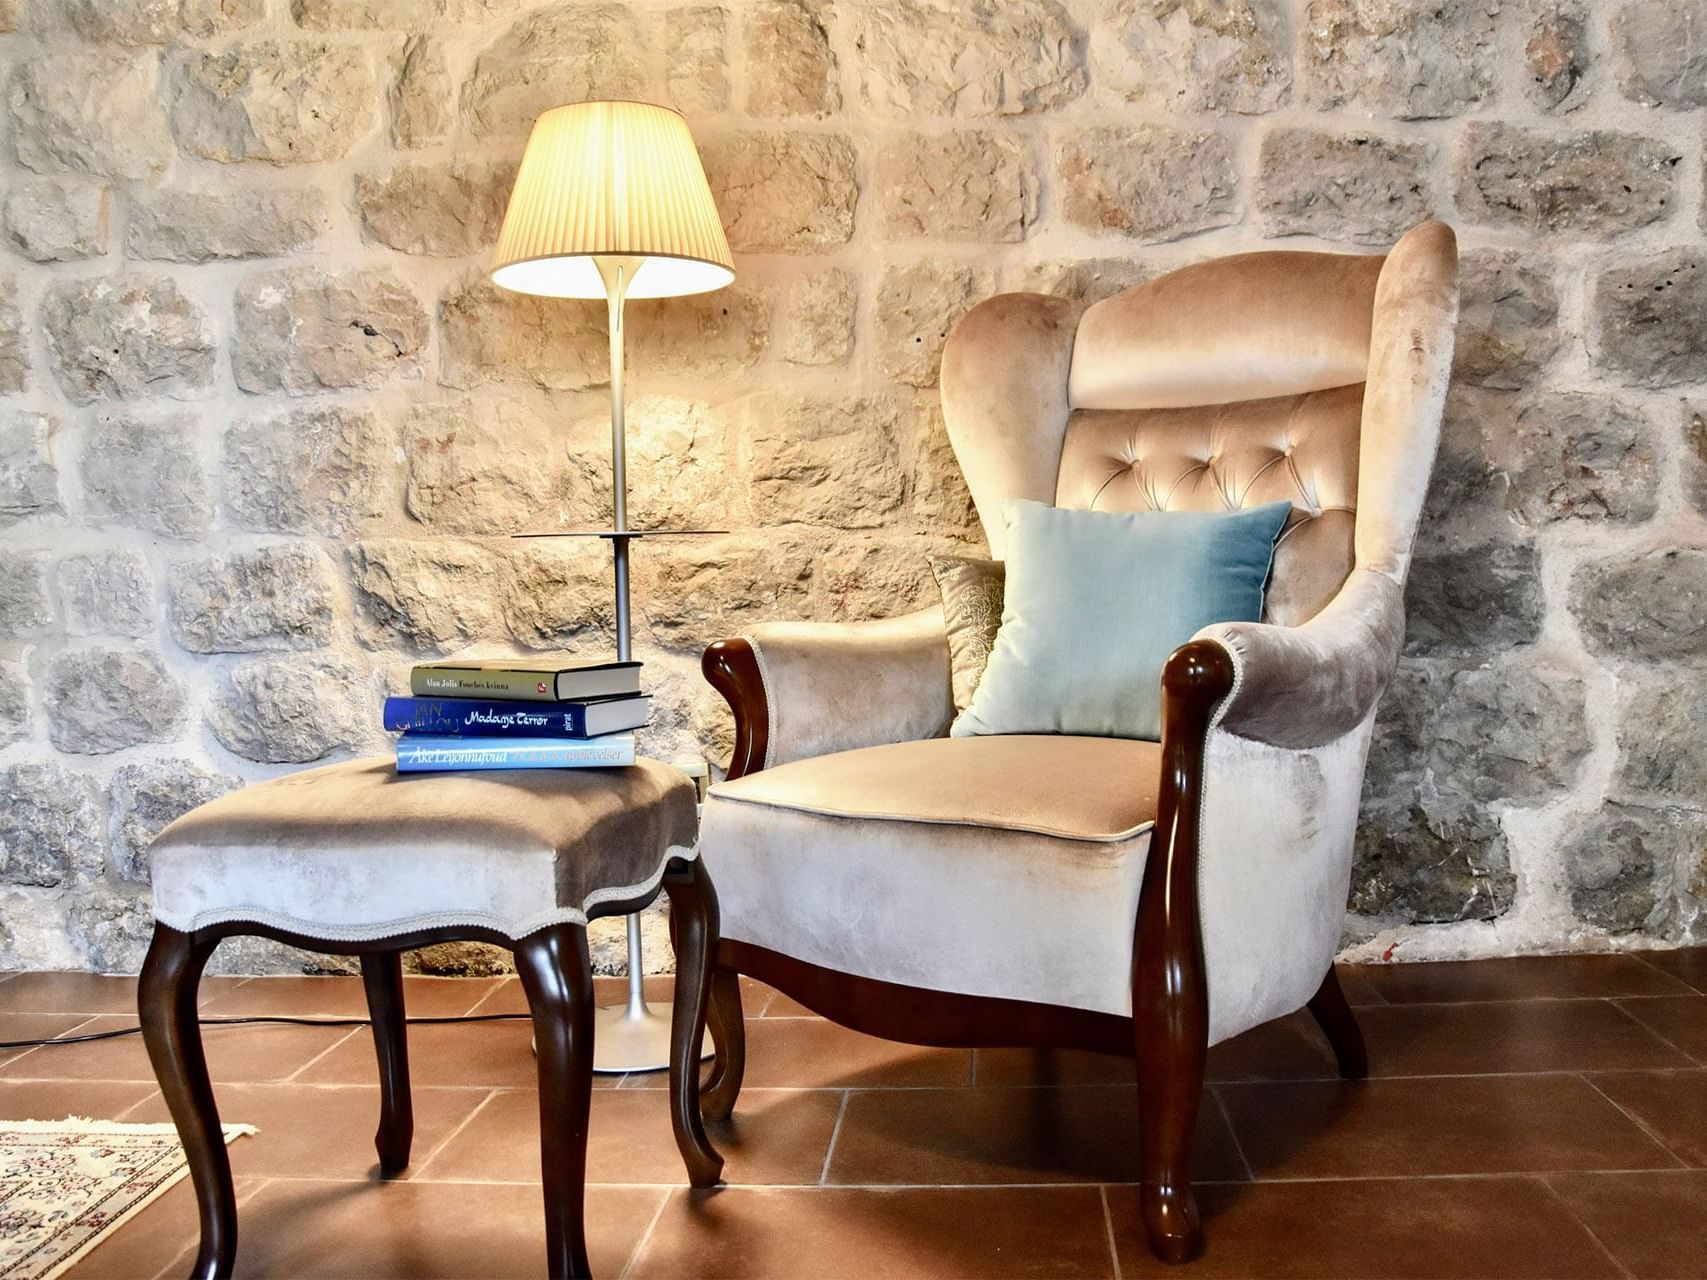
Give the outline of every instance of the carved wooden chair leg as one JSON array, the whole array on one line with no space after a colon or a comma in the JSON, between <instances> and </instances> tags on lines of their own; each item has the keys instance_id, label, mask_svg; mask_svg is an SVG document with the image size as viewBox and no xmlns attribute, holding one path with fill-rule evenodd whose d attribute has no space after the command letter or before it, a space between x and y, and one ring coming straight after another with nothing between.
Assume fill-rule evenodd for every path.
<instances>
[{"instance_id":1,"label":"carved wooden chair leg","mask_svg":"<svg viewBox=\"0 0 1707 1280\"><path fill-rule=\"evenodd\" d=\"M1336 1058L1341 1076L1346 1079L1361 1079L1367 1077L1368 1069L1366 1048L1359 1025L1338 981L1336 969L1331 964L1321 984L1307 1006L1328 1040Z\"/></svg>"},{"instance_id":2,"label":"carved wooden chair leg","mask_svg":"<svg viewBox=\"0 0 1707 1280\"><path fill-rule=\"evenodd\" d=\"M1140 1145L1142 1215L1151 1249L1164 1263L1184 1263L1202 1251L1203 1235L1191 1179L1191 1166L1207 1056L1206 1038L1201 1029L1188 1026L1166 1012L1174 1001L1165 997L1151 1004L1135 1004Z\"/></svg>"},{"instance_id":3,"label":"carved wooden chair leg","mask_svg":"<svg viewBox=\"0 0 1707 1280\"><path fill-rule=\"evenodd\" d=\"M401 1173L409 1163L413 1132L413 1114L408 1062L406 1014L400 952L390 952L362 956L361 969L377 1057L381 1099L381 1114L375 1140L382 1176L391 1177Z\"/></svg>"},{"instance_id":4,"label":"carved wooden chair leg","mask_svg":"<svg viewBox=\"0 0 1707 1280\"><path fill-rule=\"evenodd\" d=\"M703 1117L713 1120L726 1120L732 1113L740 1091L744 1073L745 1041L742 1002L738 974L732 970L715 967L711 973L708 1019L716 1052L712 1073L702 1088Z\"/></svg>"},{"instance_id":5,"label":"carved wooden chair leg","mask_svg":"<svg viewBox=\"0 0 1707 1280\"><path fill-rule=\"evenodd\" d=\"M585 927L564 924L540 929L517 942L514 951L517 969L530 1006L536 1043L548 1272L553 1280L584 1280L591 1275L584 1235L584 1185L592 1074L593 1022L592 981Z\"/></svg>"},{"instance_id":6,"label":"carved wooden chair leg","mask_svg":"<svg viewBox=\"0 0 1707 1280\"><path fill-rule=\"evenodd\" d=\"M200 1220L200 1243L190 1280L214 1280L232 1275L237 1243L236 1203L228 1157L205 1060L197 1014L197 994L201 973L216 945L157 923L138 983L139 1018L149 1058L183 1146L197 1198Z\"/></svg>"},{"instance_id":7,"label":"carved wooden chair leg","mask_svg":"<svg viewBox=\"0 0 1707 1280\"><path fill-rule=\"evenodd\" d=\"M675 1137L692 1185L703 1189L718 1184L724 1160L707 1139L702 1120L699 1079L700 1049L705 1031L708 993L719 929L718 909L708 876L699 860L674 864L664 883L670 899L677 960L671 1035L670 1066L671 1115Z\"/></svg>"}]
</instances>

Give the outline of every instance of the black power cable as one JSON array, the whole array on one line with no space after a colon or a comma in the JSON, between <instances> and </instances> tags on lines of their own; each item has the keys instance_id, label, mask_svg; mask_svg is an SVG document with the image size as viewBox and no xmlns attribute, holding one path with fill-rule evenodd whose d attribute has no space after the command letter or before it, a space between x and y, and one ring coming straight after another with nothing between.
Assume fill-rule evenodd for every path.
<instances>
[{"instance_id":1,"label":"black power cable","mask_svg":"<svg viewBox=\"0 0 1707 1280\"><path fill-rule=\"evenodd\" d=\"M369 1018L320 1018L277 1016L250 1016L244 1017L197 1019L201 1026L226 1026L260 1024L282 1024L308 1026L363 1026L372 1024ZM140 1034L142 1029L137 1025L80 1035L13 1041L0 1041L0 1050L33 1048L98 1041ZM404 1019L408 1025L435 1025L532 1019L528 1013L503 1013L499 1014L432 1017L411 1017Z\"/></svg>"}]
</instances>

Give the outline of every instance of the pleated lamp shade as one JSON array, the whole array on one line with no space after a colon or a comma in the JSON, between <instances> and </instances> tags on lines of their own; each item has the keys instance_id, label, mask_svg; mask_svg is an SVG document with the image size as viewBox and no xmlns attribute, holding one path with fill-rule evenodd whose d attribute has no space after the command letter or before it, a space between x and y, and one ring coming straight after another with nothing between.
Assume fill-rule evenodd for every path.
<instances>
[{"instance_id":1,"label":"pleated lamp shade","mask_svg":"<svg viewBox=\"0 0 1707 1280\"><path fill-rule=\"evenodd\" d=\"M644 257L625 293L632 298L679 296L719 289L735 279L730 250L690 130L678 111L637 102L585 102L547 110L535 123L520 166L498 240L491 277L497 285L520 292L557 297L601 298L606 295L594 256Z\"/></svg>"}]
</instances>

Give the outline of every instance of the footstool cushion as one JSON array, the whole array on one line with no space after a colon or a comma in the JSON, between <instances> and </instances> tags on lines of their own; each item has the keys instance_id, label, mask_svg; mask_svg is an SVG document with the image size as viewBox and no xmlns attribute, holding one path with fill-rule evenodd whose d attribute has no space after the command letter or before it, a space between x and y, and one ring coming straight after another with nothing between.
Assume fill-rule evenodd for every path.
<instances>
[{"instance_id":1,"label":"footstool cushion","mask_svg":"<svg viewBox=\"0 0 1707 1280\"><path fill-rule=\"evenodd\" d=\"M681 771L642 757L630 768L398 774L390 758L369 758L291 774L218 798L171 823L152 844L152 874L156 919L184 933L237 920L331 941L367 941L429 928L463 926L490 929L517 940L549 924L584 924L600 903L634 901L656 888L670 860L695 856L695 787Z\"/></svg>"}]
</instances>

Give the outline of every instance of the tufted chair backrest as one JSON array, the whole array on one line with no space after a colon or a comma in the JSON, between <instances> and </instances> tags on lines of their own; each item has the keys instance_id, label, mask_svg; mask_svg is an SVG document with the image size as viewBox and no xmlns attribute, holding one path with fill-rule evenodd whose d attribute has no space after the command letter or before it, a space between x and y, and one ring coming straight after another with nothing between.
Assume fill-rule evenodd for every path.
<instances>
[{"instance_id":1,"label":"tufted chair backrest","mask_svg":"<svg viewBox=\"0 0 1707 1280\"><path fill-rule=\"evenodd\" d=\"M1409 232L1387 256L1260 251L1188 266L1085 308L1061 299L1017 293L989 299L964 316L945 347L941 394L950 436L995 557L1003 553L1002 502L1015 496L1097 511L1230 510L1286 499L1295 509L1278 543L1266 619L1287 626L1307 621L1331 599L1354 567L1372 568L1402 582L1436 446L1456 315L1456 252L1450 228L1431 222Z\"/></svg>"}]
</instances>

